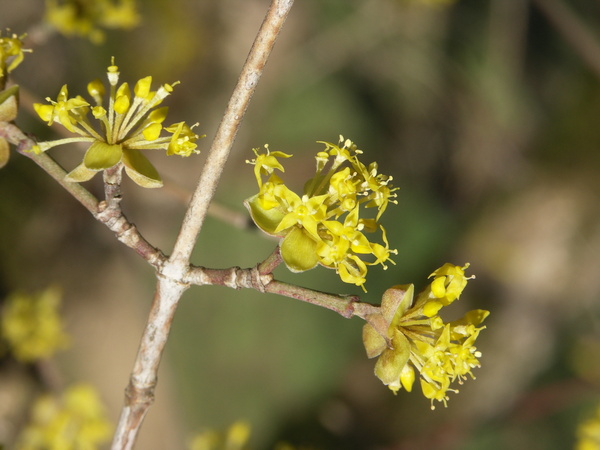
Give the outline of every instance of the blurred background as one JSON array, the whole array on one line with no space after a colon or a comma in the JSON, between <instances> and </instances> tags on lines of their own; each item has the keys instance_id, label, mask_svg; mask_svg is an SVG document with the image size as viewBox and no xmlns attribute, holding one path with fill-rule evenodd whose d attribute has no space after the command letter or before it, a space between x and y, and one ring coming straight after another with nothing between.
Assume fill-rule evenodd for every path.
<instances>
[{"instance_id":1,"label":"blurred background","mask_svg":"<svg viewBox=\"0 0 600 450\"><path fill-rule=\"evenodd\" d=\"M482 365L445 407L433 410L418 389L395 396L373 375L374 361L366 358L360 337L363 322L287 298L217 287L190 288L179 307L161 368L156 400L143 426L138 449L182 449L194 434L207 429L224 429L241 418L252 425L251 448L266 449L281 441L312 449L566 449L574 446L577 424L589 416L600 402L600 83L600 3L596 0L459 0L450 4L402 0L303 0L295 3L251 104L217 193L216 203L244 216L243 200L256 192L256 180L245 160L253 157L251 149L268 143L271 149L295 154L284 176L288 185L299 187L313 172L317 140L336 142L341 133L364 150L364 162L379 161L380 171L394 176L399 205L389 207L383 219L391 246L399 249L395 267L370 269L364 301L378 304L384 289L394 284L414 283L418 289L427 285L426 277L445 262L470 263L474 275L454 312L480 307L492 311L478 342ZM147 0L140 2L141 25L131 30L107 31L104 44L52 34L38 43L11 77L22 89L19 126L41 139L57 138L55 132L31 114L31 102L55 96L65 82L71 94L85 94L86 82L103 76L113 55L123 80L131 83L151 73L156 83L182 81L167 101L172 121L200 122L202 154L188 159L151 155L166 183L162 190L144 190L125 180L123 210L151 243L169 253L216 127L268 4L268 0ZM64 383L87 381L97 386L115 423L154 290L153 271L28 159L15 153L0 174L0 297L16 289L35 291L54 283L63 287L65 320L74 345L56 358L55 370ZM256 231L210 217L203 230L192 262L210 267L253 266L271 252L275 243ZM45 11L42 0L0 0L0 28L36 36ZM6 410L27 412L27 372L5 361L0 367L0 389ZM333 271L319 268L297 276L279 267L277 278L335 293L361 294L360 289L341 283ZM81 159L81 149L61 147L49 152L70 171ZM100 178L85 185L100 197Z\"/></svg>"}]
</instances>

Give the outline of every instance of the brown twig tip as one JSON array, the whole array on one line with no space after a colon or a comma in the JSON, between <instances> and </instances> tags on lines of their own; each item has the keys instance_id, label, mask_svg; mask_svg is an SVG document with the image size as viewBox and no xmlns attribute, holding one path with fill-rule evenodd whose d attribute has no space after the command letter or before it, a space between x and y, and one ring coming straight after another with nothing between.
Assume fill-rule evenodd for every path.
<instances>
[{"instance_id":1,"label":"brown twig tip","mask_svg":"<svg viewBox=\"0 0 600 450\"><path fill-rule=\"evenodd\" d=\"M262 262L258 264L256 268L259 273L264 275L272 273L278 265L279 266L283 261L283 257L282 259L279 244L268 257Z\"/></svg>"}]
</instances>

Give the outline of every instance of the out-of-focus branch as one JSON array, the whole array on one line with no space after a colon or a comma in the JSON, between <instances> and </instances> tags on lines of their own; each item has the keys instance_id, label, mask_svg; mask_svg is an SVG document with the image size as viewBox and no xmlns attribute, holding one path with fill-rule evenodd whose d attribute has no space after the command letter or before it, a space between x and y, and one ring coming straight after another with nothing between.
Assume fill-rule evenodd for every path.
<instances>
[{"instance_id":1,"label":"out-of-focus branch","mask_svg":"<svg viewBox=\"0 0 600 450\"><path fill-rule=\"evenodd\" d=\"M246 211L242 212L235 210L213 200L210 204L207 215L241 230L252 229L256 229L254 223L250 218ZM192 192L182 187L173 179L167 176L163 176L164 190L183 204L187 205L190 201L192 196Z\"/></svg>"},{"instance_id":2,"label":"out-of-focus branch","mask_svg":"<svg viewBox=\"0 0 600 450\"><path fill-rule=\"evenodd\" d=\"M559 0L533 0L533 2L555 27L558 32L571 44L574 49L588 66L600 77L600 45L596 36L591 32L587 26L572 10Z\"/></svg>"}]
</instances>

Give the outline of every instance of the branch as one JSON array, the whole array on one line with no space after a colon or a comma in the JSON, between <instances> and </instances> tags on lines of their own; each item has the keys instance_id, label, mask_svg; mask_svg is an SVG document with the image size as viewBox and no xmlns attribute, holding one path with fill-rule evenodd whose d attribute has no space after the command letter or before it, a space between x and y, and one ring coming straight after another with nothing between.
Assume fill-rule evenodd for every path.
<instances>
[{"instance_id":1,"label":"branch","mask_svg":"<svg viewBox=\"0 0 600 450\"><path fill-rule=\"evenodd\" d=\"M224 166L249 103L278 35L293 4L293 0L273 0L259 31L244 66L211 146L207 160L183 221L170 261L181 271L187 266L198 235L201 229Z\"/></svg>"},{"instance_id":2,"label":"branch","mask_svg":"<svg viewBox=\"0 0 600 450\"><path fill-rule=\"evenodd\" d=\"M24 133L15 125L11 123L0 123L0 135L16 146L17 151L34 162L53 178L68 192L74 197L89 211L94 215L98 209L98 201L95 196L79 184L65 181L66 171L48 155L44 153L38 155L30 151L35 144L35 141Z\"/></svg>"},{"instance_id":3,"label":"branch","mask_svg":"<svg viewBox=\"0 0 600 450\"><path fill-rule=\"evenodd\" d=\"M123 167L121 163L111 168L105 170L103 174L104 179L105 201L100 202L98 208L98 212L94 215L96 219L107 226L110 230L114 232L118 240L134 250L144 259L159 271L162 267L166 259L163 253L158 249L154 247L140 234L135 225L128 221L121 209L121 191L122 171Z\"/></svg>"},{"instance_id":4,"label":"branch","mask_svg":"<svg viewBox=\"0 0 600 450\"><path fill-rule=\"evenodd\" d=\"M166 344L171 325L180 297L187 288L186 285L159 275L156 291L148 320L145 328L129 382L125 392L125 404L120 417L111 448L115 450L127 450L132 449L145 416L154 400L154 392L157 381L157 374L163 350Z\"/></svg>"},{"instance_id":5,"label":"branch","mask_svg":"<svg viewBox=\"0 0 600 450\"><path fill-rule=\"evenodd\" d=\"M244 269L237 267L222 269L210 269L202 267L192 267L185 278L186 283L198 285L219 285L229 287L234 289L249 288L263 292L272 293L304 301L336 312L345 318L356 316L363 318L370 314L375 314L379 312L379 307L365 303L360 303L357 295L340 295L327 293L282 282L274 279L271 273L265 273L260 270L264 262L255 267ZM270 257L264 261L269 261Z\"/></svg>"},{"instance_id":6,"label":"branch","mask_svg":"<svg viewBox=\"0 0 600 450\"><path fill-rule=\"evenodd\" d=\"M153 401L158 368L179 299L188 286L183 280L188 271L190 257L198 234L201 228L229 153L245 112L274 44L276 38L293 4L293 0L273 0L255 40L216 134L197 186L185 216L170 259L159 269L157 289L126 392L125 406L122 411L112 444L112 450L123 450L133 448L144 417Z\"/></svg>"},{"instance_id":7,"label":"branch","mask_svg":"<svg viewBox=\"0 0 600 450\"><path fill-rule=\"evenodd\" d=\"M358 296L343 296L330 294L301 287L274 280L265 287L265 292L277 294L293 298L326 308L336 312L345 318L351 318L354 314L354 307L359 298Z\"/></svg>"},{"instance_id":8,"label":"branch","mask_svg":"<svg viewBox=\"0 0 600 450\"><path fill-rule=\"evenodd\" d=\"M279 245L277 245L272 253L262 262L257 266L257 269L260 274L271 274L275 269L278 266L283 262L283 258L282 258Z\"/></svg>"},{"instance_id":9,"label":"branch","mask_svg":"<svg viewBox=\"0 0 600 450\"><path fill-rule=\"evenodd\" d=\"M106 194L112 207L107 209L107 201L100 201L79 183L65 181L66 171L51 157L47 153L37 154L30 151L35 144L34 140L21 131L17 126L11 123L0 122L0 136L5 138L9 142L16 146L18 152L36 163L78 201L100 222L106 225L117 236L118 240L134 250L156 269L160 268L166 259L162 252L151 245L141 234L134 225L129 222L122 212L119 205L120 189L115 190L114 185L106 188Z\"/></svg>"},{"instance_id":10,"label":"branch","mask_svg":"<svg viewBox=\"0 0 600 450\"><path fill-rule=\"evenodd\" d=\"M207 212L208 216L212 217L241 230L256 229L254 223L245 210L242 212L234 210L216 202L212 201ZM164 175L162 177L164 184L163 191L172 196L184 205L187 205L190 201L192 196L192 192L184 188L176 181L172 178Z\"/></svg>"}]
</instances>

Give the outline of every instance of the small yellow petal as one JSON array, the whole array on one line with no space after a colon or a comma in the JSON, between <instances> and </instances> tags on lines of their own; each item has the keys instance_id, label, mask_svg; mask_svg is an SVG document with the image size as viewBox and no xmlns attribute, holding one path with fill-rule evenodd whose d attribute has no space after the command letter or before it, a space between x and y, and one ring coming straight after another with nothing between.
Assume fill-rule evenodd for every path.
<instances>
[{"instance_id":1,"label":"small yellow petal","mask_svg":"<svg viewBox=\"0 0 600 450\"><path fill-rule=\"evenodd\" d=\"M151 85L152 81L152 77L151 76L147 76L147 77L140 79L136 84L134 88L134 93L136 97L145 98L147 97L150 92Z\"/></svg>"},{"instance_id":2,"label":"small yellow petal","mask_svg":"<svg viewBox=\"0 0 600 450\"><path fill-rule=\"evenodd\" d=\"M162 130L162 125L158 123L152 123L144 129L142 133L144 137L147 141L153 141L157 139L159 137Z\"/></svg>"}]
</instances>

